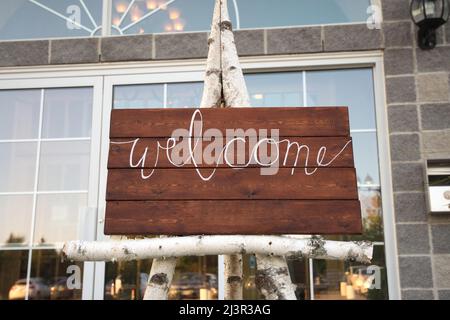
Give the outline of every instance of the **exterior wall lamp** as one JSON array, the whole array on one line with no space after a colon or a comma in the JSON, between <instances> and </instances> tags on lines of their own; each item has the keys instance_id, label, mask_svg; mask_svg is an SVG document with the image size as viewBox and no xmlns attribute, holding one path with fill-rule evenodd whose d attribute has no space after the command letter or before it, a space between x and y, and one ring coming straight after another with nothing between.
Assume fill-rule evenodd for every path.
<instances>
[{"instance_id":1,"label":"exterior wall lamp","mask_svg":"<svg viewBox=\"0 0 450 320\"><path fill-rule=\"evenodd\" d=\"M436 29L447 22L449 15L449 4L448 0L411 0L410 11L412 19L419 28L418 35L418 44L421 49L433 49L436 45Z\"/></svg>"}]
</instances>

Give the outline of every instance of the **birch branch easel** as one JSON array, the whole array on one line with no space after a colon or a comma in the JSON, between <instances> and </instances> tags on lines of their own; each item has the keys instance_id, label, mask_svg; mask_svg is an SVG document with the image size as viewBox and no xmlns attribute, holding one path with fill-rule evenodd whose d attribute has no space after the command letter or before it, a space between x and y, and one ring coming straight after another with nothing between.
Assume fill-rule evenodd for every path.
<instances>
[{"instance_id":1,"label":"birch branch easel","mask_svg":"<svg viewBox=\"0 0 450 320\"><path fill-rule=\"evenodd\" d=\"M199 256L224 254L225 286L225 300L242 300L242 253L255 254L257 259L256 287L268 299L283 299L296 300L295 287L291 281L285 257L347 260L368 263L372 257L372 244L368 242L350 242L328 241L320 237L300 238L285 236L256 236L234 235L232 236L202 236L166 237L138 240L128 240L99 242L71 241L64 244L63 253L68 259L79 261L127 261L139 259L154 259L152 265L146 290L144 296L144 300L167 300L168 291L172 281L178 257L189 255ZM227 7L227 0L216 0L212 22L211 31L208 41L209 49L204 84L204 89L200 107L205 108L236 107L250 107L250 102L245 82L237 53Z\"/></svg>"}]
</instances>

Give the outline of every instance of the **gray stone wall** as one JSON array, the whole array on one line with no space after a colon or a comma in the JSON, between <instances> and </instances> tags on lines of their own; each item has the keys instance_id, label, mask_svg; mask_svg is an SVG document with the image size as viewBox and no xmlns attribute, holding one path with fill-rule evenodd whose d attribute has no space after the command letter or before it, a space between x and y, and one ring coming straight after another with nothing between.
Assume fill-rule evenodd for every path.
<instances>
[{"instance_id":1,"label":"gray stone wall","mask_svg":"<svg viewBox=\"0 0 450 320\"><path fill-rule=\"evenodd\" d=\"M426 159L450 159L450 22L438 30L438 45L434 50L424 51L417 47L416 28L409 17L408 0L383 0L383 30L385 41L385 63L386 93L389 123L397 240L399 258L400 278L403 299L449 299L450 273L450 215L429 215L426 202L426 184L425 173Z\"/></svg>"},{"instance_id":2,"label":"gray stone wall","mask_svg":"<svg viewBox=\"0 0 450 320\"><path fill-rule=\"evenodd\" d=\"M239 55L244 56L260 55L316 53L322 52L384 50L384 59L387 107L391 153L399 268L403 299L450 299L450 215L429 215L426 203L425 160L435 158L450 159L450 22L438 31L438 44L435 49L427 51L419 49L416 42L416 29L411 21L409 13L409 0L382 0L383 21L382 30L370 30L363 24L236 31L235 38ZM205 58L207 53L207 32L145 35L101 38L0 42L0 67L60 64L103 63L107 62Z\"/></svg>"}]
</instances>

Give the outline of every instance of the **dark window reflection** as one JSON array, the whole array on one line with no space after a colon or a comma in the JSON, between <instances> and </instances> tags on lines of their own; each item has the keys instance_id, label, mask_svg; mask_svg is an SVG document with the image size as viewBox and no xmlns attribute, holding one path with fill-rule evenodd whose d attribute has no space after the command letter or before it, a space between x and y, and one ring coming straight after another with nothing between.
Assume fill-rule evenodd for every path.
<instances>
[{"instance_id":1,"label":"dark window reflection","mask_svg":"<svg viewBox=\"0 0 450 320\"><path fill-rule=\"evenodd\" d=\"M169 290L169 299L199 299L204 300L217 299L218 295L217 270L217 256L208 256L204 257L182 257L178 261L172 284ZM105 287L104 298L107 300L140 300L143 298L148 280L148 275L151 269L152 259L123 262L110 262L106 263L105 276Z\"/></svg>"},{"instance_id":2,"label":"dark window reflection","mask_svg":"<svg viewBox=\"0 0 450 320\"><path fill-rule=\"evenodd\" d=\"M67 261L62 261L62 255L56 250L47 249L43 250L32 250L32 257L29 299L60 300L70 300L81 299L81 291L83 263L78 263Z\"/></svg>"},{"instance_id":3,"label":"dark window reflection","mask_svg":"<svg viewBox=\"0 0 450 320\"><path fill-rule=\"evenodd\" d=\"M0 253L0 300L5 300L12 299L21 300L25 299L26 290L24 284L24 280L26 284L26 280L28 256L29 250L2 250Z\"/></svg>"}]
</instances>

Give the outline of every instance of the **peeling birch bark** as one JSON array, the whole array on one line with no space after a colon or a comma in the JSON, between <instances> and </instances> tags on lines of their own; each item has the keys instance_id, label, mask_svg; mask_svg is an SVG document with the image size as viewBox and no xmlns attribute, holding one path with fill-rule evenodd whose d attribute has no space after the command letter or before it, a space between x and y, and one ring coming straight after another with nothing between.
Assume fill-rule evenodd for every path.
<instances>
[{"instance_id":1,"label":"peeling birch bark","mask_svg":"<svg viewBox=\"0 0 450 320\"><path fill-rule=\"evenodd\" d=\"M168 294L175 270L176 264L178 259L175 257L170 258L162 258L154 259L152 265L148 281L143 300L168 300Z\"/></svg>"},{"instance_id":2,"label":"peeling birch bark","mask_svg":"<svg viewBox=\"0 0 450 320\"><path fill-rule=\"evenodd\" d=\"M208 47L209 45L204 82L204 86L202 98L200 106L201 108L220 107L223 99L222 88L222 79L221 56L221 45L220 22L220 0L216 0L211 27L211 31L208 40Z\"/></svg>"},{"instance_id":3,"label":"peeling birch bark","mask_svg":"<svg viewBox=\"0 0 450 320\"><path fill-rule=\"evenodd\" d=\"M285 258L281 256L275 256L256 254L257 266L256 278L255 280L257 289L263 294L266 300L296 300L295 291L295 286L291 280L288 268Z\"/></svg>"},{"instance_id":4,"label":"peeling birch bark","mask_svg":"<svg viewBox=\"0 0 450 320\"><path fill-rule=\"evenodd\" d=\"M179 257L189 255L197 256L227 254L260 254L272 256L284 256L292 258L307 258L354 261L365 263L369 263L372 257L372 243L363 241L359 242L349 242L325 240L321 237L316 237L305 239L298 239L281 236L253 236L237 235L225 236L214 235L210 236L195 236L160 238L154 238L138 240L104 241L74 241L66 242L63 248L63 253L67 259L77 261L129 261L140 259Z\"/></svg>"},{"instance_id":5,"label":"peeling birch bark","mask_svg":"<svg viewBox=\"0 0 450 320\"><path fill-rule=\"evenodd\" d=\"M143 300L168 300L168 294L175 270L178 258L162 258L157 258L153 259L151 268L146 289L144 295ZM166 238L166 236L160 236L160 238Z\"/></svg>"},{"instance_id":6,"label":"peeling birch bark","mask_svg":"<svg viewBox=\"0 0 450 320\"><path fill-rule=\"evenodd\" d=\"M222 46L221 51L221 62L223 78L222 84L223 88L223 94L226 107L250 107L250 102L246 85L241 68L232 30L232 25L229 17L227 5L227 0L219 0L221 3L221 19L220 24L221 42Z\"/></svg>"},{"instance_id":7,"label":"peeling birch bark","mask_svg":"<svg viewBox=\"0 0 450 320\"><path fill-rule=\"evenodd\" d=\"M225 300L242 300L243 296L243 267L242 255L238 254L232 255L224 255L224 263L225 285Z\"/></svg>"}]
</instances>

